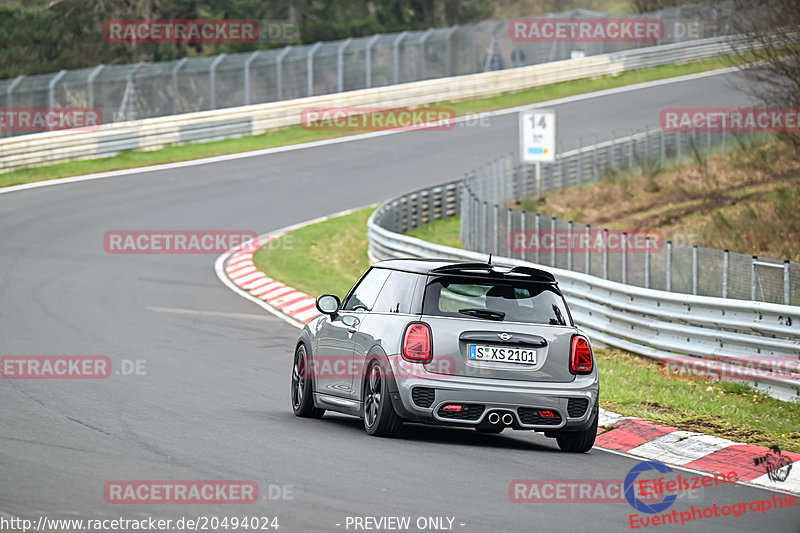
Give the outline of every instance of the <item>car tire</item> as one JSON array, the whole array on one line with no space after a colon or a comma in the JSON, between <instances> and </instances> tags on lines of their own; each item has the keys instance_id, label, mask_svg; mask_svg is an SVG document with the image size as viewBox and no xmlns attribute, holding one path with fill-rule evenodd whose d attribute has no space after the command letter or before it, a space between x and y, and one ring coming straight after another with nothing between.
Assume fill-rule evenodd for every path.
<instances>
[{"instance_id":1,"label":"car tire","mask_svg":"<svg viewBox=\"0 0 800 533\"><path fill-rule=\"evenodd\" d=\"M363 419L366 432L372 436L385 437L393 437L398 433L402 425L402 421L393 408L387 387L386 375L379 361L374 360L369 365L364 382L363 392L364 404Z\"/></svg>"},{"instance_id":2,"label":"car tire","mask_svg":"<svg viewBox=\"0 0 800 533\"><path fill-rule=\"evenodd\" d=\"M308 368L308 359L305 345L301 343L296 350L292 368L291 395L292 408L295 415L299 417L308 418L320 418L324 415L325 410L316 407L313 402L313 391L312 382Z\"/></svg>"},{"instance_id":3,"label":"car tire","mask_svg":"<svg viewBox=\"0 0 800 533\"><path fill-rule=\"evenodd\" d=\"M598 404L593 408L594 416L591 425L586 430L580 431L569 431L559 432L556 437L557 442L561 451L576 453L584 453L589 451L593 446L596 438L598 426L599 414Z\"/></svg>"}]
</instances>

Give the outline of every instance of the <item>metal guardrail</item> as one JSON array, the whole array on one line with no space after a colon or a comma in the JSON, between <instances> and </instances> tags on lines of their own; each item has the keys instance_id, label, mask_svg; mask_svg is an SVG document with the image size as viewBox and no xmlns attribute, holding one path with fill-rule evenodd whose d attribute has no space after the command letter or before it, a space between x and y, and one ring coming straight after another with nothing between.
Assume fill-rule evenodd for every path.
<instances>
[{"instance_id":1,"label":"metal guardrail","mask_svg":"<svg viewBox=\"0 0 800 533\"><path fill-rule=\"evenodd\" d=\"M659 42L514 42L509 38L508 20L496 20L461 26L369 36L336 41L241 53L189 58L166 62L112 65L0 80L0 107L95 107L102 111L105 122L110 123L257 104L484 72L490 70L528 66L567 59L575 52L590 56L724 35L730 32L729 18L733 12L730 3L714 2L669 7L657 12L639 15L617 15L580 9L540 17L561 19L652 18L662 21L664 34Z\"/></svg>"},{"instance_id":2,"label":"metal guardrail","mask_svg":"<svg viewBox=\"0 0 800 533\"><path fill-rule=\"evenodd\" d=\"M731 149L749 149L766 138L766 134L687 133L646 130L623 138L615 139L563 153L554 163L543 163L538 180L532 165L518 164L513 157L503 158L468 174L464 181L461 215L461 238L468 249L526 260L549 266L593 275L621 283L671 292L795 305L800 305L800 264L788 260L759 257L701 246L701 236L690 233L682 235L679 242L648 237L637 250L624 249L609 252L609 231L602 228L514 208L516 202L527 197L543 196L549 192L596 182L617 172L653 172L693 159L703 160ZM571 242L585 235L588 242L590 233L606 241L602 253L559 248L554 245L557 236L568 238ZM535 247L515 246L520 239L534 238L537 242L546 236L548 245ZM622 236L628 238L633 233L625 232Z\"/></svg>"},{"instance_id":3,"label":"metal guardrail","mask_svg":"<svg viewBox=\"0 0 800 533\"><path fill-rule=\"evenodd\" d=\"M692 365L702 359L707 368L738 364L742 358L755 359L769 365L777 361L796 361L800 359L800 307L775 304L672 293L628 285L569 270L538 265L552 272L569 302L575 320L596 343L621 349L661 361ZM406 257L427 257L486 262L487 254L439 245L404 235L408 231L423 224L460 213L463 183L459 181L404 195L388 202L373 213L368 222L369 253L376 260ZM800 400L800 375L767 371L746 382L783 400ZM492 261L498 265L513 266L531 263L516 258L495 256ZM780 325L785 317L792 317L791 325Z\"/></svg>"},{"instance_id":4,"label":"metal guardrail","mask_svg":"<svg viewBox=\"0 0 800 533\"><path fill-rule=\"evenodd\" d=\"M624 71L717 56L731 52L729 39L718 37L542 64L526 67L417 82L286 101L186 114L105 125L93 131L64 130L0 139L0 172L71 160L113 156L125 150L149 150L189 142L202 142L249 135L257 135L276 128L300 124L302 110L311 107L400 107L485 97L559 82L620 73Z\"/></svg>"}]
</instances>

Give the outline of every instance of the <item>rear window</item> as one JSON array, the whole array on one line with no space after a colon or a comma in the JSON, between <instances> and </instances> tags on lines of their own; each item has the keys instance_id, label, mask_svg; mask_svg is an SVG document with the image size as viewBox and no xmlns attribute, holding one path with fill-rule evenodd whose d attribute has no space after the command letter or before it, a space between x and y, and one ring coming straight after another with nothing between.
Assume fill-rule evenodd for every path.
<instances>
[{"instance_id":1,"label":"rear window","mask_svg":"<svg viewBox=\"0 0 800 533\"><path fill-rule=\"evenodd\" d=\"M519 322L554 325L571 325L565 302L561 294L552 285L521 280L499 280L449 276L434 279L426 287L423 305L424 315L484 319L511 322Z\"/></svg>"}]
</instances>

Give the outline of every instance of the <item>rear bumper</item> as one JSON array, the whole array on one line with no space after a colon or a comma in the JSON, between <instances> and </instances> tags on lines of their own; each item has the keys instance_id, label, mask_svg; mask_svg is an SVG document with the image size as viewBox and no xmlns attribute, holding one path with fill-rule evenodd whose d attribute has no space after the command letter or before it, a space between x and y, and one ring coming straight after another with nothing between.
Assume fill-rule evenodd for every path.
<instances>
[{"instance_id":1,"label":"rear bumper","mask_svg":"<svg viewBox=\"0 0 800 533\"><path fill-rule=\"evenodd\" d=\"M435 374L419 372L412 378L397 380L390 384L392 402L397 414L408 420L436 424L466 426L492 426L488 419L491 412L511 413L515 421L507 427L541 431L576 431L586 429L592 424L599 393L599 379L596 370L592 374L576 376L572 382L564 383L499 380ZM483 406L482 410L476 417L474 408L467 419L455 418L453 414L441 411L442 406L450 404ZM414 400L412 392L417 387L435 390L430 407L419 406ZM546 410L558 413L560 419L557 424L550 420L532 420L530 416L520 416L520 407L524 414ZM579 416L570 416L569 399L585 399L586 407ZM584 404L574 400L573 405Z\"/></svg>"}]
</instances>

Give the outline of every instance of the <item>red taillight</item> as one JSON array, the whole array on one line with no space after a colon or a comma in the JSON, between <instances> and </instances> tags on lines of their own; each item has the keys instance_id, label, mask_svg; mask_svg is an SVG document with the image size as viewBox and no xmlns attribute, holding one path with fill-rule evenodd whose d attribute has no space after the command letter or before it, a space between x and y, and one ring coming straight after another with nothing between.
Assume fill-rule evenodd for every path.
<instances>
[{"instance_id":1,"label":"red taillight","mask_svg":"<svg viewBox=\"0 0 800 533\"><path fill-rule=\"evenodd\" d=\"M431 333L427 324L421 323L412 323L407 326L404 336L403 343L403 357L408 360L414 362L426 362L430 361L432 357L431 342Z\"/></svg>"},{"instance_id":2,"label":"red taillight","mask_svg":"<svg viewBox=\"0 0 800 533\"><path fill-rule=\"evenodd\" d=\"M457 412L461 411L462 407L461 405L449 404L442 407L443 410L453 412Z\"/></svg>"},{"instance_id":3,"label":"red taillight","mask_svg":"<svg viewBox=\"0 0 800 533\"><path fill-rule=\"evenodd\" d=\"M570 365L570 371L575 374L587 374L592 372L593 368L593 359L592 350L588 340L584 336L577 335L572 338Z\"/></svg>"},{"instance_id":4,"label":"red taillight","mask_svg":"<svg viewBox=\"0 0 800 533\"><path fill-rule=\"evenodd\" d=\"M538 414L542 417L549 418L553 418L556 416L555 415L552 411L548 410L540 410Z\"/></svg>"}]
</instances>

